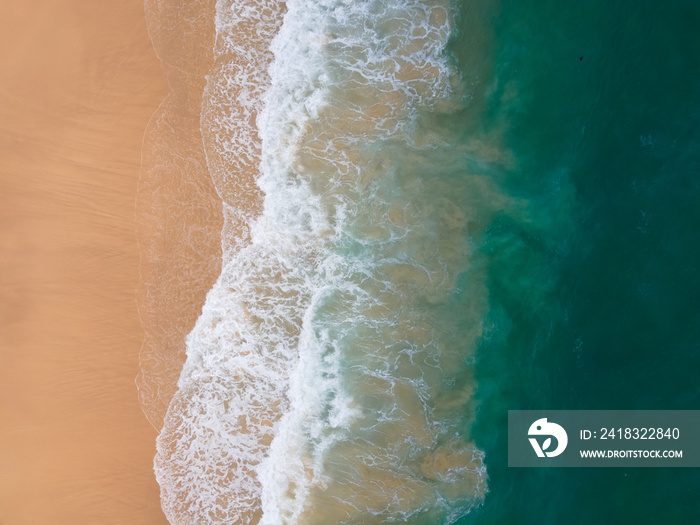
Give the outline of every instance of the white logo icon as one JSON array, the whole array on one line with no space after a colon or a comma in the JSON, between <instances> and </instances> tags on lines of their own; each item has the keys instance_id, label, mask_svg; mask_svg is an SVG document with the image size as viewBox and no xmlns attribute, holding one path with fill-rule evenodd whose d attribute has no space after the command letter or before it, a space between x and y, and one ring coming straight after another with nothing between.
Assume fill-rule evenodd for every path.
<instances>
[{"instance_id":1,"label":"white logo icon","mask_svg":"<svg viewBox=\"0 0 700 525\"><path fill-rule=\"evenodd\" d=\"M528 431L529 436L550 436L543 443L541 447L536 438L530 437L529 440L538 457L555 457L561 454L565 449L568 443L568 437L566 432L559 424L548 422L546 418L542 418L535 421L530 427ZM551 436L555 437L557 441L557 448L551 451L546 450L551 446L552 442Z\"/></svg>"}]
</instances>

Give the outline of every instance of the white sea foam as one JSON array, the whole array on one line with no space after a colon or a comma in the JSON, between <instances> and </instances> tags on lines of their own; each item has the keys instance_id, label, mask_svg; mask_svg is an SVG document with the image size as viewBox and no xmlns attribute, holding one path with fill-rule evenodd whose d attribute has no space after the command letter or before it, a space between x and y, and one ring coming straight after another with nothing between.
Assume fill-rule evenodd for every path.
<instances>
[{"instance_id":1,"label":"white sea foam","mask_svg":"<svg viewBox=\"0 0 700 525\"><path fill-rule=\"evenodd\" d=\"M162 489L164 510L172 523L367 524L434 518L450 524L479 502L486 488L482 453L459 431L474 382L464 381L466 355L480 333L479 312L485 304L483 285L475 284L471 290L474 314L457 328L445 309L469 260L466 233L469 212L454 195L464 191L465 181L441 180L436 165L445 161L446 140L420 126L426 114L449 110L455 99L456 77L445 52L452 17L446 2L394 1L293 0L287 3L282 26L280 4L221 0L217 3L217 64L208 84L209 102L203 115L205 143L215 184L232 217L251 225L248 242L224 240L225 265L187 342L187 358L157 446L156 471ZM264 195L261 206L242 211L234 196L249 185L253 179ZM449 334L450 329L459 331L459 344Z\"/></svg>"}]
</instances>

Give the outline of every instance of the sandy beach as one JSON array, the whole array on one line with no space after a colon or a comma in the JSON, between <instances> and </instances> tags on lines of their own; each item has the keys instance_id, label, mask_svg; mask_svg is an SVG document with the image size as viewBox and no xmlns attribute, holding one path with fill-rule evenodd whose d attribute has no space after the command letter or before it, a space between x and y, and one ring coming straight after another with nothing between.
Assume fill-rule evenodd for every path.
<instances>
[{"instance_id":1,"label":"sandy beach","mask_svg":"<svg viewBox=\"0 0 700 525\"><path fill-rule=\"evenodd\" d=\"M139 256L134 230L134 204L139 175L141 144L147 123L166 93L165 81L146 30L142 1L33 0L0 3L0 358L0 523L18 525L43 524L167 524L160 508L159 494L152 468L156 434L139 407L134 381L139 369L138 353L143 337L135 303Z\"/></svg>"}]
</instances>

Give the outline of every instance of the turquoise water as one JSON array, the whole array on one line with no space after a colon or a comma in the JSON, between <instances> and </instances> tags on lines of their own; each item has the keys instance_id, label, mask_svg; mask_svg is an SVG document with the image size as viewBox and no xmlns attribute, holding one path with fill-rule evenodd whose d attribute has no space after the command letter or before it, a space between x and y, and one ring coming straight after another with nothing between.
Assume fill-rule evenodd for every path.
<instances>
[{"instance_id":1,"label":"turquoise water","mask_svg":"<svg viewBox=\"0 0 700 525\"><path fill-rule=\"evenodd\" d=\"M696 523L700 516L700 503L696 496L700 475L695 469L508 469L506 453L506 422L508 409L697 409L700 405L700 274L700 76L698 69L700 2L559 2L478 2L461 2L461 31L452 44L465 76L475 81L472 109L463 115L466 133L496 137L513 158L497 174L500 189L533 207L527 216L500 214L477 241L487 270L490 307L485 324L489 329L478 347L476 365L478 410L473 432L477 445L485 451L490 490L483 505L458 523L466 524L653 523Z\"/></svg>"}]
</instances>

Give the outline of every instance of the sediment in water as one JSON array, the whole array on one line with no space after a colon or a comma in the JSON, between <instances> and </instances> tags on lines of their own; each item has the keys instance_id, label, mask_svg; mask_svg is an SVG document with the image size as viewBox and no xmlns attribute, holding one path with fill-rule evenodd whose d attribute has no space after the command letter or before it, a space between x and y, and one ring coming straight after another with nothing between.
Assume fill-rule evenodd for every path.
<instances>
[{"instance_id":1,"label":"sediment in water","mask_svg":"<svg viewBox=\"0 0 700 525\"><path fill-rule=\"evenodd\" d=\"M156 474L162 489L164 511L173 523L248 523L285 524L453 522L481 502L487 489L483 455L470 440L469 426L473 413L473 355L489 300L482 273L473 264L470 237L483 230L493 212L508 202L475 161L475 145L466 143L444 121L460 108L464 98L462 82L446 49L455 16L448 2L373 2L351 5L340 2L226 2L216 4L216 42L204 92L201 121L208 170L224 211L221 274L209 292L195 325L187 337L187 355L158 440Z\"/></svg>"}]
</instances>

